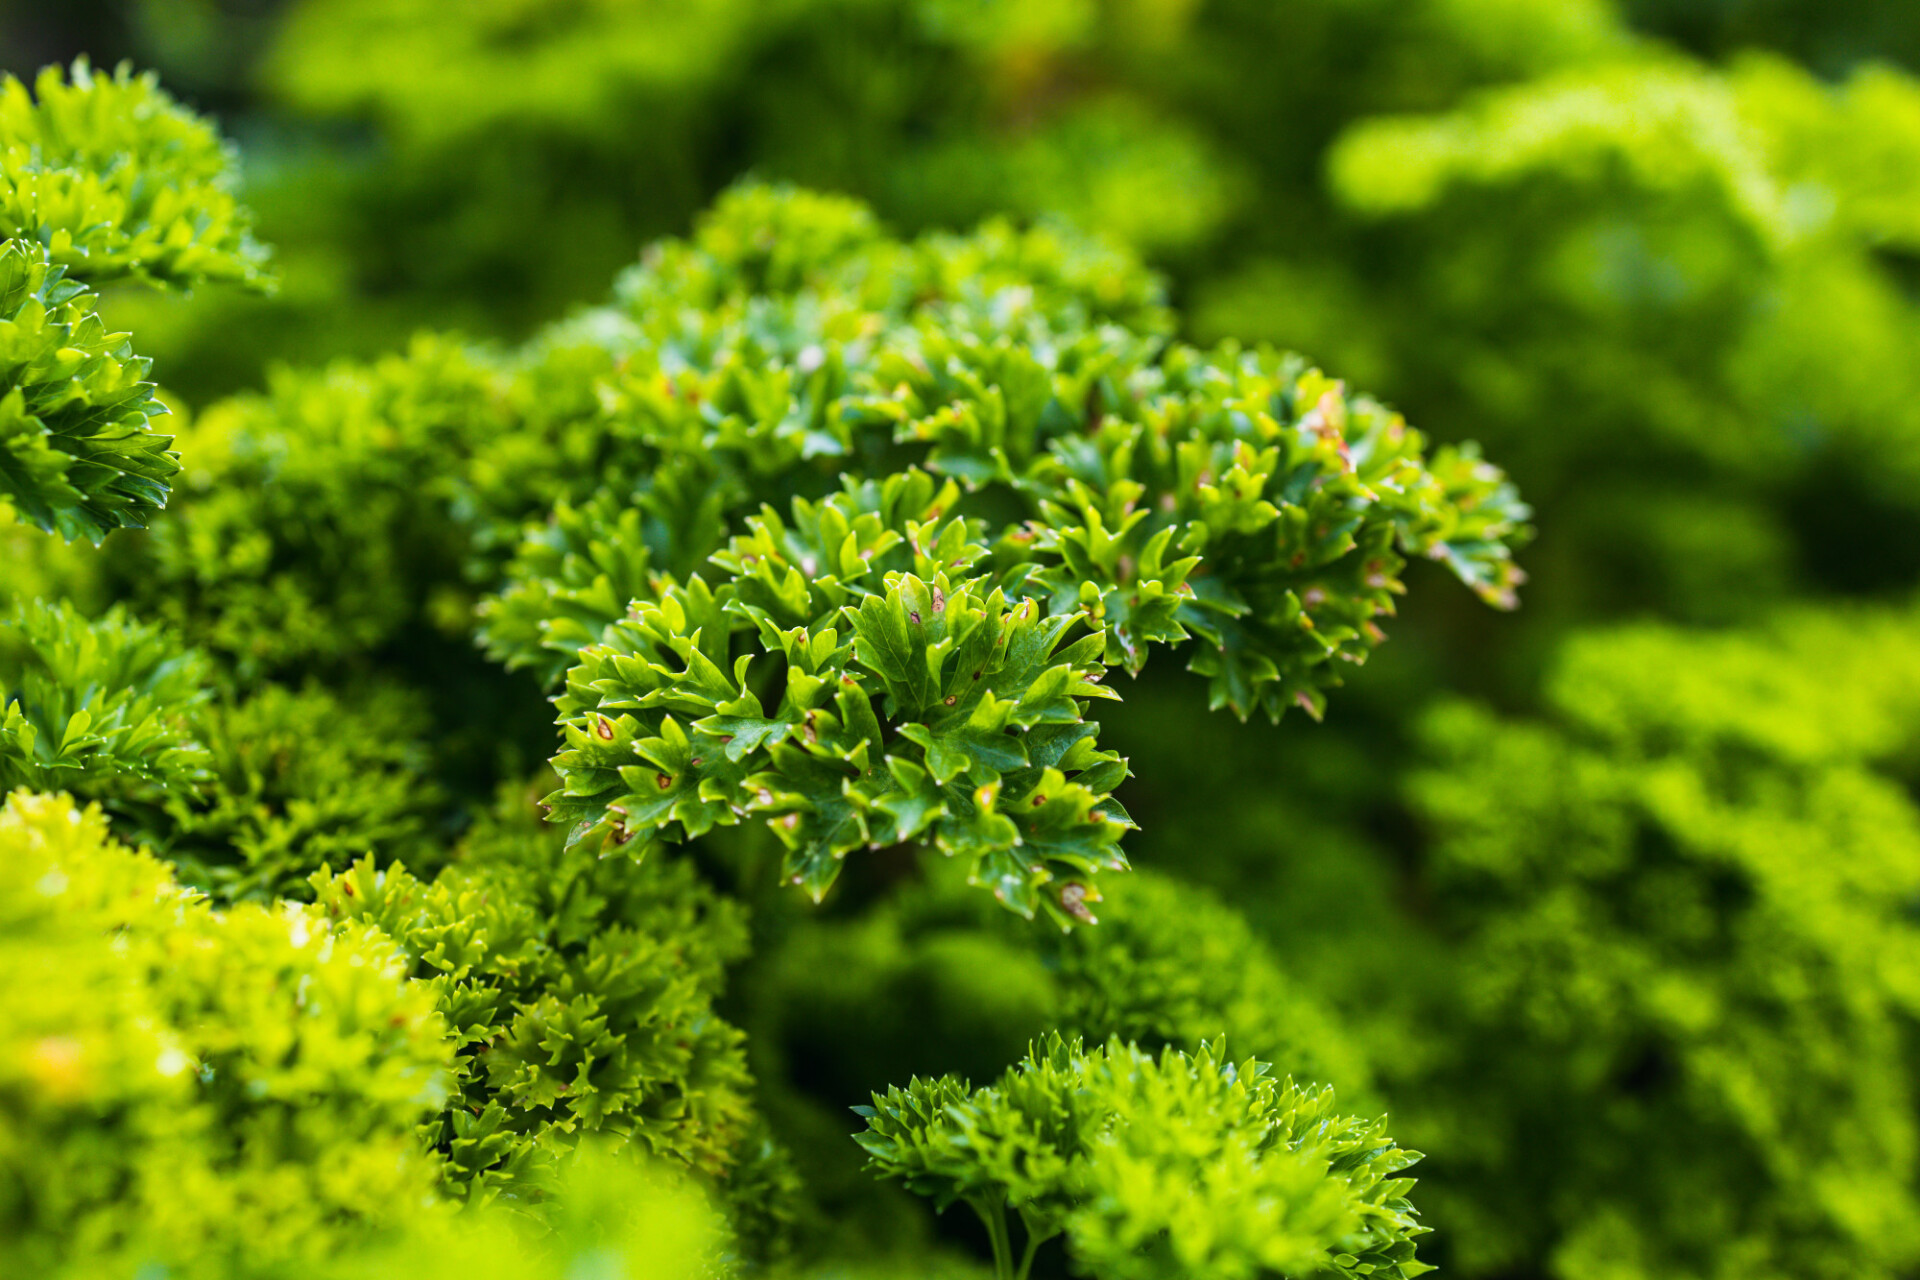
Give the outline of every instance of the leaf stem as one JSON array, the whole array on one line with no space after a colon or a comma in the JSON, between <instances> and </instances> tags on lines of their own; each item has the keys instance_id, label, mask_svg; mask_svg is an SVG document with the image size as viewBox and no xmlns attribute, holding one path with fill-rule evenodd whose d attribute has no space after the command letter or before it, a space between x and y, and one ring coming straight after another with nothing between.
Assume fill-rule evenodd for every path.
<instances>
[{"instance_id":1,"label":"leaf stem","mask_svg":"<svg viewBox=\"0 0 1920 1280\"><path fill-rule=\"evenodd\" d=\"M986 1226L994 1258L996 1280L1016 1280L1012 1259L1011 1244L1004 1199L999 1197L980 1197L968 1199Z\"/></svg>"},{"instance_id":2,"label":"leaf stem","mask_svg":"<svg viewBox=\"0 0 1920 1280\"><path fill-rule=\"evenodd\" d=\"M1026 1235L1026 1243L1020 1263L1013 1276L1013 1280L1027 1280L1033 1262L1038 1249L1049 1237L1043 1236L1032 1229L1032 1224L1027 1222L1023 1212L1022 1217L1027 1226Z\"/></svg>"}]
</instances>

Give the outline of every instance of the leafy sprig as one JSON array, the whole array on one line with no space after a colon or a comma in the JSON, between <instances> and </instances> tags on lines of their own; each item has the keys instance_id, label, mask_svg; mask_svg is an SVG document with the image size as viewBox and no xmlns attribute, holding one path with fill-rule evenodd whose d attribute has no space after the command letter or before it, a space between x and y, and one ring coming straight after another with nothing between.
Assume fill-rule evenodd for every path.
<instances>
[{"instance_id":1,"label":"leafy sprig","mask_svg":"<svg viewBox=\"0 0 1920 1280\"><path fill-rule=\"evenodd\" d=\"M1069 641L1079 615L1054 616L971 569L989 556L963 519L937 520L959 491L916 470L814 502L795 501L791 524L766 510L714 560L718 582L659 580L657 602L640 602L582 655L559 702L567 748L555 762L566 784L546 802L579 840L682 840L751 817L764 818L788 850L784 874L818 898L831 886L849 852L919 838L971 862L975 879L1024 916L1044 907L1064 921L1077 912L1087 877L1101 867L1123 867L1116 840L1130 822L1109 793L1124 775L1124 761L1096 748L1085 701L1116 696L1100 684L1104 639L1096 629Z\"/></svg>"},{"instance_id":2,"label":"leafy sprig","mask_svg":"<svg viewBox=\"0 0 1920 1280\"><path fill-rule=\"evenodd\" d=\"M200 657L181 648L165 630L135 621L118 607L91 623L65 603L25 605L0 624L0 698L5 702L4 722L0 722L0 788L73 789L92 794L103 781L156 798L192 795L209 777L210 755L196 737L189 717L209 697L209 672Z\"/></svg>"},{"instance_id":3,"label":"leafy sprig","mask_svg":"<svg viewBox=\"0 0 1920 1280\"><path fill-rule=\"evenodd\" d=\"M1024 1280L1040 1245L1064 1233L1073 1260L1104 1280L1208 1280L1266 1275L1414 1277L1432 1269L1414 1258L1414 1242L1425 1230L1405 1197L1413 1180L1394 1176L1422 1158L1391 1143L1383 1123L1338 1115L1331 1091L1275 1081L1260 1062L1233 1063L1218 1045L1204 1045L1193 1056L1168 1048L1157 1059L1117 1039L1092 1051L1054 1035L990 1087L976 1090L951 1077L916 1081L874 1096L873 1106L856 1108L869 1127L855 1138L869 1154L868 1167L947 1207L959 1201L973 1206L987 1226L1001 1278ZM1009 1211L1024 1225L1024 1252L1015 1263Z\"/></svg>"},{"instance_id":4,"label":"leafy sprig","mask_svg":"<svg viewBox=\"0 0 1920 1280\"><path fill-rule=\"evenodd\" d=\"M86 285L123 278L183 287L205 280L268 286L264 250L249 235L249 216L230 193L233 156L211 125L174 104L151 75L137 77L124 65L110 77L96 76L83 59L66 76L55 66L40 73L32 93L15 77L0 78L0 500L42 531L99 542L115 528L144 528L152 513L164 507L180 462L151 421L167 412L147 378L151 362L134 354L128 335L107 330Z\"/></svg>"},{"instance_id":5,"label":"leafy sprig","mask_svg":"<svg viewBox=\"0 0 1920 1280\"><path fill-rule=\"evenodd\" d=\"M1382 641L1407 556L1441 561L1492 605L1511 607L1528 512L1502 474L1468 448L1433 450L1397 415L1290 356L1226 345L1207 352L1169 340L1152 279L1132 268L1127 288L1103 289L1081 274L1098 255L988 227L977 238L889 242L858 205L752 186L731 193L690 242L658 246L622 284L621 306L573 323L563 334L612 348L598 402L615 455L611 483L530 528L503 592L484 608L486 645L509 662L556 674L577 653L558 702L564 742L552 812L580 838L678 842L761 816L788 847L784 875L819 897L852 850L918 840L969 860L975 879L1020 913L1079 919L1095 871L1125 866L1116 842L1130 822L1110 795L1126 765L1098 748L1085 709L1112 667L1138 673L1155 649L1185 646L1216 707L1321 715L1327 689Z\"/></svg>"},{"instance_id":6,"label":"leafy sprig","mask_svg":"<svg viewBox=\"0 0 1920 1280\"><path fill-rule=\"evenodd\" d=\"M50 262L91 283L129 277L150 283L184 287L207 281L264 289L272 284L265 249L251 235L251 216L232 194L236 157L212 125L174 102L151 72L137 75L125 63L109 75L97 74L83 57L66 72L50 66L38 74L31 89L12 75L0 81L0 238L26 240L43 247Z\"/></svg>"},{"instance_id":7,"label":"leafy sprig","mask_svg":"<svg viewBox=\"0 0 1920 1280\"><path fill-rule=\"evenodd\" d=\"M97 543L115 528L143 528L148 517L165 505L171 479L181 469L170 438L153 430L151 421L167 413L147 378L150 362L134 354L129 335L109 332L94 310L94 296L51 261L47 251L33 242L15 239L0 243L0 497L30 524L72 540L83 536Z\"/></svg>"},{"instance_id":8,"label":"leafy sprig","mask_svg":"<svg viewBox=\"0 0 1920 1280\"><path fill-rule=\"evenodd\" d=\"M7 1159L0 1171L0 1251L15 1273L37 1275L132 1274L173 1262L203 1274L234 1275L303 1270L367 1234L434 1209L429 1198L441 1162L417 1143L416 1127L443 1106L454 1048L427 986L406 979L392 941L362 924L332 925L309 906L242 904L224 912L177 883L163 862L114 841L98 807L78 808L68 797L17 790L0 798L0 957L10 981L0 1011L0 1074L7 1096Z\"/></svg>"},{"instance_id":9,"label":"leafy sprig","mask_svg":"<svg viewBox=\"0 0 1920 1280\"><path fill-rule=\"evenodd\" d=\"M538 1201L581 1136L599 1134L610 1146L635 1148L713 1178L775 1174L754 1123L741 1034L713 1012L727 970L747 949L744 921L736 905L699 883L689 863L663 861L641 868L560 847L559 835L540 823L523 797L511 810L478 823L451 868L427 882L397 864L380 870L370 857L311 877L319 908L328 918L371 926L395 941L415 977L433 994L459 1049L450 1103L429 1125L429 1140L444 1156L447 1188L461 1199Z\"/></svg>"}]
</instances>

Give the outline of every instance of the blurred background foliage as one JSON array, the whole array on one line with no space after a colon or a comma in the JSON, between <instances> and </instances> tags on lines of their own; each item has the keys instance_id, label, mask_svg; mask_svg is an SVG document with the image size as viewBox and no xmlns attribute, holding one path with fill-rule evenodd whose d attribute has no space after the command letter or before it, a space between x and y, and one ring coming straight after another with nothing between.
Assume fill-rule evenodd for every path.
<instances>
[{"instance_id":1,"label":"blurred background foliage","mask_svg":"<svg viewBox=\"0 0 1920 1280\"><path fill-rule=\"evenodd\" d=\"M1317 725L1241 726L1204 714L1186 676L1149 671L1108 733L1139 775L1126 790L1142 897L1195 922L1200 957L1244 927L1261 942L1208 1000L1140 942L1141 1007L1120 1011L1061 954L920 884L865 912L886 884L854 885L824 918L757 901L756 948L727 1012L750 1032L767 1107L843 1237L894 1216L901 1203L859 1177L842 1106L917 1069L996 1073L1035 1029L1066 1022L1179 1044L1223 1028L1391 1110L1423 1165L1433 1259L1464 1276L1896 1276L1920 1261L1915 1125L1920 746L1910 713L1920 675L1920 255L1920 18L1905 0L289 0L17 0L0 11L0 65L19 74L82 53L149 66L240 141L259 239L274 246L283 286L275 296L111 294L107 316L135 332L184 416L187 464L240 474L268 401L219 402L268 385L268 369L399 351L421 327L509 343L605 293L614 273L744 173L858 195L898 232L1056 214L1125 244L1166 275L1188 335L1292 346L1395 404L1438 440L1480 439L1538 511L1524 610L1498 617L1453 592L1416 592L1390 644ZM465 646L471 600L443 597L338 604L375 639L406 631L410 664L453 681L487 669ZM448 579L441 548L399 501L355 513L394 531L348 586ZM472 738L506 715L538 753L542 716L529 681L430 712ZM315 491L385 466L380 392L336 458L314 464ZM7 587L115 595L42 549ZM408 359L458 362L428 339Z\"/></svg>"}]
</instances>

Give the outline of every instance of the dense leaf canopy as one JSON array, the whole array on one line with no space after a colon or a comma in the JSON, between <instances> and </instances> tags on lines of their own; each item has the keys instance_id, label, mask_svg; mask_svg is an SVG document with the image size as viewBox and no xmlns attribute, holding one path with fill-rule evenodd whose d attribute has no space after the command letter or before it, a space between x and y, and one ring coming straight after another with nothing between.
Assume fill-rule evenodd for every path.
<instances>
[{"instance_id":1,"label":"dense leaf canopy","mask_svg":"<svg viewBox=\"0 0 1920 1280\"><path fill-rule=\"evenodd\" d=\"M1 8L0 343L0 1274L298 1280L938 1280L1446 1274L1473 1280L1910 1280L1920 1262L1915 1060L1920 531L1920 45L1901 5L1872 0L698 0L132 1ZM160 67L95 72L80 50Z\"/></svg>"}]
</instances>

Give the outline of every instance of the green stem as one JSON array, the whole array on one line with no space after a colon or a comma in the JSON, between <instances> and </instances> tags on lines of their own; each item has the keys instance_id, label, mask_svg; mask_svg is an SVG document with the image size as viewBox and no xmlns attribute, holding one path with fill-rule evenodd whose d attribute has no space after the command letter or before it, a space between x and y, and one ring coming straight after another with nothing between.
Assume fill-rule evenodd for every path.
<instances>
[{"instance_id":1,"label":"green stem","mask_svg":"<svg viewBox=\"0 0 1920 1280\"><path fill-rule=\"evenodd\" d=\"M1006 1216L1004 1199L983 1197L968 1200L986 1226L994 1257L996 1280L1016 1280L1012 1261L1010 1235Z\"/></svg>"},{"instance_id":2,"label":"green stem","mask_svg":"<svg viewBox=\"0 0 1920 1280\"><path fill-rule=\"evenodd\" d=\"M1026 1243L1020 1263L1014 1274L1013 1280L1027 1280L1037 1250L1043 1241L1041 1237L1029 1231L1026 1237Z\"/></svg>"},{"instance_id":3,"label":"green stem","mask_svg":"<svg viewBox=\"0 0 1920 1280\"><path fill-rule=\"evenodd\" d=\"M1014 1274L1013 1280L1028 1280L1031 1267L1039 1247L1058 1232L1041 1232L1024 1206L1018 1211L1025 1229L1026 1243L1020 1264Z\"/></svg>"}]
</instances>

